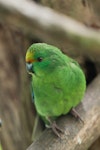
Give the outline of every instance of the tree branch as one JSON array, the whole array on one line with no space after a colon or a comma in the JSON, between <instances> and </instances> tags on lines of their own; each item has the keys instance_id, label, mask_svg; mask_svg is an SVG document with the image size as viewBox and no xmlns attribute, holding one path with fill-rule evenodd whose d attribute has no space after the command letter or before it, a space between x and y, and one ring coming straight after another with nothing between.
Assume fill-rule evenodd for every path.
<instances>
[{"instance_id":1,"label":"tree branch","mask_svg":"<svg viewBox=\"0 0 100 150\"><path fill-rule=\"evenodd\" d=\"M60 118L59 118L58 122L59 126L65 130L65 132L69 132L71 134L65 135L65 134L61 136L61 139L60 139L53 134L51 130L52 129L46 129L38 140L34 142L33 143L27 150L65 150L67 147L67 150L84 150L88 149L91 144L100 136L100 75L98 75L98 77L91 83L87 89L85 96L82 103L76 109L83 118L84 122L84 124L81 123L74 118L69 115L63 116Z\"/></svg>"},{"instance_id":2,"label":"tree branch","mask_svg":"<svg viewBox=\"0 0 100 150\"><path fill-rule=\"evenodd\" d=\"M68 47L68 44L74 44L74 50L72 49L68 50L64 49L64 52L77 54L76 53L76 52L80 52L80 48L83 54L88 56L90 58L95 59L95 61L100 61L100 37L99 30L97 31L94 30L89 28L82 24L64 15L58 13L49 8L38 5L35 3L31 1L25 0L21 0L12 1L14 0L9 0L3 1L5 0L0 0L0 19L6 21L6 22L11 24L22 29L24 30L22 31L29 33L33 36L35 36L43 40L48 43L50 43L56 45L60 47Z\"/></svg>"}]
</instances>

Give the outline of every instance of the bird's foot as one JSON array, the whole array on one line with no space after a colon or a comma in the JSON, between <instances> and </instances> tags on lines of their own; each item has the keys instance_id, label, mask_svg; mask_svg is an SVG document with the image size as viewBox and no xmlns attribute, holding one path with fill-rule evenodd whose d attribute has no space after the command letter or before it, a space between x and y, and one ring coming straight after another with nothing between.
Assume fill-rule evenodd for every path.
<instances>
[{"instance_id":1,"label":"bird's foot","mask_svg":"<svg viewBox=\"0 0 100 150\"><path fill-rule=\"evenodd\" d=\"M79 114L75 109L76 108L72 108L70 111L70 112L74 117L78 119L84 124L84 122L80 115Z\"/></svg>"},{"instance_id":2,"label":"bird's foot","mask_svg":"<svg viewBox=\"0 0 100 150\"><path fill-rule=\"evenodd\" d=\"M57 125L55 121L51 124L51 127L54 133L59 137L60 137L60 136L59 132L64 133L64 131Z\"/></svg>"},{"instance_id":3,"label":"bird's foot","mask_svg":"<svg viewBox=\"0 0 100 150\"><path fill-rule=\"evenodd\" d=\"M61 137L60 134L61 133L65 133L64 132L56 123L56 121L53 121L53 123L50 119L50 117L48 120L50 124L50 126L48 127L52 128L52 129L55 134L56 135L60 138ZM59 133L59 132L60 132L60 133Z\"/></svg>"}]
</instances>

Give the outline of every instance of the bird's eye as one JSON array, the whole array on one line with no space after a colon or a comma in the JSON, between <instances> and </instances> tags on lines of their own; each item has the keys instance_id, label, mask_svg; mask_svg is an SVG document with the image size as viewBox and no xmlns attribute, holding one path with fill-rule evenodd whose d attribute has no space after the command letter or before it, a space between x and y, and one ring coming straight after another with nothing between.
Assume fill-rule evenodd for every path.
<instances>
[{"instance_id":1,"label":"bird's eye","mask_svg":"<svg viewBox=\"0 0 100 150\"><path fill-rule=\"evenodd\" d=\"M44 59L41 57L39 57L37 58L38 62L40 62Z\"/></svg>"}]
</instances>

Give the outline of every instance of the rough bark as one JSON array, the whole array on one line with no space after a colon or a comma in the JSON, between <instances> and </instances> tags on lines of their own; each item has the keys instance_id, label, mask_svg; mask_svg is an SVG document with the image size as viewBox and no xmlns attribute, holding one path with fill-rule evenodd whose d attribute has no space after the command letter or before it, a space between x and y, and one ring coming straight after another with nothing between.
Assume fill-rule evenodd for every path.
<instances>
[{"instance_id":1,"label":"rough bark","mask_svg":"<svg viewBox=\"0 0 100 150\"><path fill-rule=\"evenodd\" d=\"M71 17L72 18L73 18L78 21L83 22L85 24L89 25L93 22L95 14L92 13L94 12L92 12L88 2L88 0L74 0L76 1L70 0L57 0L59 1L54 0L48 1L50 0L40 0L36 3L42 4L43 6L47 6L55 10L56 10L56 11Z\"/></svg>"}]
</instances>

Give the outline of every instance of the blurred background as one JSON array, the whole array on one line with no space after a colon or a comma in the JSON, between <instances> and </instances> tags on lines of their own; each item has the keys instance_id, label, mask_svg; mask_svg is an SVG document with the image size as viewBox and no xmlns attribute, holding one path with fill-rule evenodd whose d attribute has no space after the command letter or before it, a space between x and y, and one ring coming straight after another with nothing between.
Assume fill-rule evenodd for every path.
<instances>
[{"instance_id":1,"label":"blurred background","mask_svg":"<svg viewBox=\"0 0 100 150\"><path fill-rule=\"evenodd\" d=\"M49 15L49 10L46 14L46 8L51 8L57 13L62 16L62 13L66 17L70 17L79 23L83 26L96 32L100 32L100 1L98 0L49 0L16 0L15 2L12 0L0 0L0 117L2 124L0 128L0 141L1 145L0 150L24 150L32 143L31 139L33 127L34 123L35 113L34 105L32 104L31 97L30 76L27 74L25 66L25 56L27 48L33 43L40 42L45 42L59 47L62 51L78 61L83 69L87 79L87 87L91 82L97 75L100 71L100 51L94 51L99 48L95 44L88 50L93 49L88 54L87 44L84 48L84 43L80 42L81 40L75 41L74 38L64 38L64 40L60 39L64 36L65 33L59 34L60 28L56 29L55 26L50 26L50 28L46 28L46 22L41 18L44 16L51 20L53 16ZM100 150L100 139L99 137L88 150ZM33 5L34 12L33 17L33 21L31 20L33 16L29 16L28 11L29 13L32 8ZM24 7L28 10L24 12Z\"/></svg>"}]
</instances>

